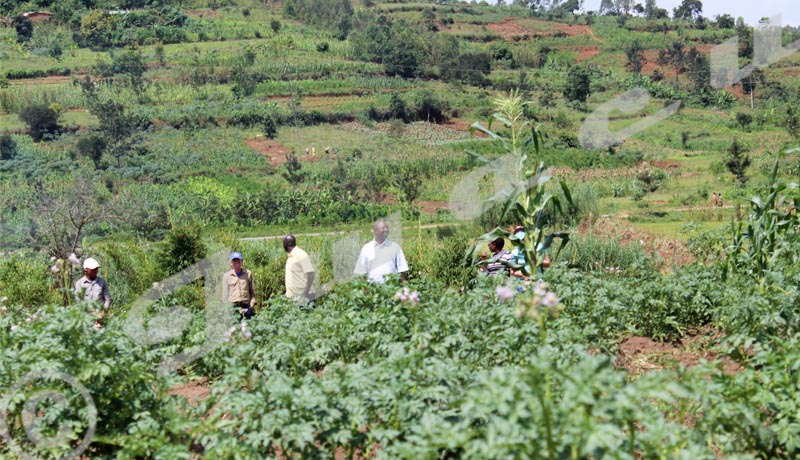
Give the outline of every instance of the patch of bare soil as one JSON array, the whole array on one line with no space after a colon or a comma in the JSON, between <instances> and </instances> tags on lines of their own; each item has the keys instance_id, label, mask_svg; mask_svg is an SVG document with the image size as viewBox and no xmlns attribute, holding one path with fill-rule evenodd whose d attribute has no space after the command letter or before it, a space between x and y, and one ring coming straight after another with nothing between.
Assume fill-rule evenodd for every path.
<instances>
[{"instance_id":1,"label":"patch of bare soil","mask_svg":"<svg viewBox=\"0 0 800 460\"><path fill-rule=\"evenodd\" d=\"M218 11L203 9L186 9L182 11L189 17L194 18L217 18L221 15Z\"/></svg>"},{"instance_id":2,"label":"patch of bare soil","mask_svg":"<svg viewBox=\"0 0 800 460\"><path fill-rule=\"evenodd\" d=\"M453 130L465 132L469 132L470 127L472 124L472 122L456 118L452 118L454 119L450 119L443 123L443 125ZM483 133L477 133L475 134L483 136Z\"/></svg>"},{"instance_id":3,"label":"patch of bare soil","mask_svg":"<svg viewBox=\"0 0 800 460\"><path fill-rule=\"evenodd\" d=\"M677 366L690 367L698 365L702 360L709 361L721 361L723 372L728 375L736 374L742 370L741 364L714 350L714 346L718 343L720 337L719 333L710 328L688 330L687 336L672 343L657 342L647 337L632 336L625 339L619 344L617 358L615 365L626 370L632 374L636 375L655 370L671 369Z\"/></svg>"},{"instance_id":4,"label":"patch of bare soil","mask_svg":"<svg viewBox=\"0 0 800 460\"><path fill-rule=\"evenodd\" d=\"M427 214L435 214L440 209L447 209L449 205L445 202L422 200L415 200L413 203L419 207L420 212ZM381 200L381 203L392 205L398 203L398 199L394 194L386 193Z\"/></svg>"},{"instance_id":5,"label":"patch of bare soil","mask_svg":"<svg viewBox=\"0 0 800 460\"><path fill-rule=\"evenodd\" d=\"M287 154L291 153L292 149L282 145L278 141L262 138L245 139L245 144L252 150L257 153L264 155L274 168L287 162ZM319 151L315 155L307 154L301 152L296 154L298 160L305 162L316 162L323 158Z\"/></svg>"},{"instance_id":6,"label":"patch of bare soil","mask_svg":"<svg viewBox=\"0 0 800 460\"><path fill-rule=\"evenodd\" d=\"M208 384L206 376L199 380L176 386L170 389L167 393L167 395L176 395L185 398L189 404L193 405L208 398L211 393L211 388Z\"/></svg>"},{"instance_id":7,"label":"patch of bare soil","mask_svg":"<svg viewBox=\"0 0 800 460\"><path fill-rule=\"evenodd\" d=\"M658 69L666 79L674 79L675 75L675 71L674 67L668 66L664 66L657 64L659 52L655 50L646 50L644 53L645 62L642 68L642 73L646 75L652 75L655 70Z\"/></svg>"},{"instance_id":8,"label":"patch of bare soil","mask_svg":"<svg viewBox=\"0 0 800 460\"><path fill-rule=\"evenodd\" d=\"M500 22L486 24L486 28L490 31L498 35L500 35L505 39L510 39L515 36L519 37L520 36L531 33L531 31L522 26L512 18L508 18Z\"/></svg>"},{"instance_id":9,"label":"patch of bare soil","mask_svg":"<svg viewBox=\"0 0 800 460\"><path fill-rule=\"evenodd\" d=\"M591 59L591 58L600 54L600 48L596 47L584 47L579 49L578 52L579 53L576 62L580 62L586 60Z\"/></svg>"},{"instance_id":10,"label":"patch of bare soil","mask_svg":"<svg viewBox=\"0 0 800 460\"><path fill-rule=\"evenodd\" d=\"M571 37L584 34L592 36L594 39L594 34L588 26L584 25L580 25L560 23L552 23L553 26L557 31L562 32Z\"/></svg>"}]
</instances>

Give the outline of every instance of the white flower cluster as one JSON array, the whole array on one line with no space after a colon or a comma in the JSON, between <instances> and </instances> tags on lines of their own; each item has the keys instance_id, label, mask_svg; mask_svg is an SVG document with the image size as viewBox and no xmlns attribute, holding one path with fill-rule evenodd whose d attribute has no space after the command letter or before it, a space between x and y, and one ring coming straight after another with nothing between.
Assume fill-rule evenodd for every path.
<instances>
[{"instance_id":1,"label":"white flower cluster","mask_svg":"<svg viewBox=\"0 0 800 460\"><path fill-rule=\"evenodd\" d=\"M418 291L411 291L408 287L404 287L401 291L399 291L395 294L394 299L403 302L407 302L413 305L417 304L420 300Z\"/></svg>"},{"instance_id":2,"label":"white flower cluster","mask_svg":"<svg viewBox=\"0 0 800 460\"><path fill-rule=\"evenodd\" d=\"M234 326L224 333L224 342L230 342L233 338L237 331L237 327ZM242 336L246 339L250 339L252 336L252 332L247 329L246 321L242 321L240 328Z\"/></svg>"},{"instance_id":3,"label":"white flower cluster","mask_svg":"<svg viewBox=\"0 0 800 460\"><path fill-rule=\"evenodd\" d=\"M594 262L595 270L597 270L602 271L607 274L614 275L618 275L622 274L622 270L619 266L613 267L603 267L600 261L596 261Z\"/></svg>"},{"instance_id":4,"label":"white flower cluster","mask_svg":"<svg viewBox=\"0 0 800 460\"><path fill-rule=\"evenodd\" d=\"M65 266L65 260L53 256L49 259L54 264L50 267L50 271L55 274L59 273ZM71 253L68 257L67 260L73 268L79 269L81 268L81 264L80 260L75 253Z\"/></svg>"},{"instance_id":5,"label":"white flower cluster","mask_svg":"<svg viewBox=\"0 0 800 460\"><path fill-rule=\"evenodd\" d=\"M538 279L533 285L532 292L533 296L527 296L522 302L515 312L515 315L519 318L527 317L535 319L539 317L543 312L554 317L560 308L560 300L555 293L549 290L548 284Z\"/></svg>"}]
</instances>

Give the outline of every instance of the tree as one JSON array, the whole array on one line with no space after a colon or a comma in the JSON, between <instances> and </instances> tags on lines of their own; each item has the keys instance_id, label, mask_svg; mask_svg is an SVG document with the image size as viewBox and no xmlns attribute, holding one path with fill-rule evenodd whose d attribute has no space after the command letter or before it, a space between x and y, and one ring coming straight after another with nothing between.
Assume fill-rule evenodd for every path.
<instances>
[{"instance_id":1,"label":"tree","mask_svg":"<svg viewBox=\"0 0 800 460\"><path fill-rule=\"evenodd\" d=\"M95 169L100 169L100 165L102 157L107 145L106 141L102 137L92 134L83 137L77 142L76 147L80 155L89 159L93 162Z\"/></svg>"},{"instance_id":2,"label":"tree","mask_svg":"<svg viewBox=\"0 0 800 460\"><path fill-rule=\"evenodd\" d=\"M17 144L15 140L8 134L3 134L0 138L0 160L11 160L16 156L17 152Z\"/></svg>"},{"instance_id":3,"label":"tree","mask_svg":"<svg viewBox=\"0 0 800 460\"><path fill-rule=\"evenodd\" d=\"M675 87L678 87L678 76L684 69L686 58L686 54L684 50L684 44L679 41L674 41L669 47L659 51L659 56L657 62L660 65L671 65L675 71Z\"/></svg>"},{"instance_id":4,"label":"tree","mask_svg":"<svg viewBox=\"0 0 800 460\"><path fill-rule=\"evenodd\" d=\"M710 62L708 57L704 54L700 52L693 46L688 53L686 58L687 62L687 68L690 80L694 83L694 93L699 94L711 90L711 85Z\"/></svg>"},{"instance_id":5,"label":"tree","mask_svg":"<svg viewBox=\"0 0 800 460\"><path fill-rule=\"evenodd\" d=\"M735 19L729 14L724 14L715 16L715 23L718 28L723 29L731 29L735 27Z\"/></svg>"},{"instance_id":6,"label":"tree","mask_svg":"<svg viewBox=\"0 0 800 460\"><path fill-rule=\"evenodd\" d=\"M700 0L683 0L681 4L677 7L673 9L674 18L677 19L690 20L694 20L699 17L702 12L703 5Z\"/></svg>"},{"instance_id":7,"label":"tree","mask_svg":"<svg viewBox=\"0 0 800 460\"><path fill-rule=\"evenodd\" d=\"M634 74L641 75L643 67L646 62L644 55L644 48L636 38L626 50L627 59L626 68Z\"/></svg>"},{"instance_id":8,"label":"tree","mask_svg":"<svg viewBox=\"0 0 800 460\"><path fill-rule=\"evenodd\" d=\"M443 123L446 119L445 111L449 109L447 103L444 99L436 96L431 90L424 90L417 94L417 98L415 104L415 115L416 119L436 123Z\"/></svg>"},{"instance_id":9,"label":"tree","mask_svg":"<svg viewBox=\"0 0 800 460\"><path fill-rule=\"evenodd\" d=\"M491 64L492 60L487 53L478 51L479 52L466 52L460 56L460 64L464 69L459 72L461 79L472 85L478 86L482 86L486 84L486 77L491 71Z\"/></svg>"},{"instance_id":10,"label":"tree","mask_svg":"<svg viewBox=\"0 0 800 460\"><path fill-rule=\"evenodd\" d=\"M35 193L31 194L31 204L33 229L38 238L44 238L47 242L50 254L55 257L66 260L71 253L79 254L83 238L93 233L96 224L103 222L109 223L114 221L111 197L100 176L93 172L77 171L73 177L46 181L41 179L34 184ZM72 285L72 270L68 270L67 287ZM65 302L69 301L68 293L65 289Z\"/></svg>"},{"instance_id":11,"label":"tree","mask_svg":"<svg viewBox=\"0 0 800 460\"><path fill-rule=\"evenodd\" d=\"M646 0L645 2L644 9L644 13L646 18L651 20L655 19L655 15L657 8L656 1L654 0Z\"/></svg>"},{"instance_id":12,"label":"tree","mask_svg":"<svg viewBox=\"0 0 800 460\"><path fill-rule=\"evenodd\" d=\"M756 88L760 85L764 85L766 81L765 75L762 69L756 68L750 74L741 81L742 89L744 93L750 95L751 109L754 109L755 105L755 98Z\"/></svg>"},{"instance_id":13,"label":"tree","mask_svg":"<svg viewBox=\"0 0 800 460\"><path fill-rule=\"evenodd\" d=\"M29 18L19 14L12 19L12 25L15 29L17 36L17 42L22 43L26 42L30 40L33 34L34 27L32 22Z\"/></svg>"},{"instance_id":14,"label":"tree","mask_svg":"<svg viewBox=\"0 0 800 460\"><path fill-rule=\"evenodd\" d=\"M403 122L407 122L409 118L408 112L405 104L400 93L394 92L391 96L389 108L389 112L390 116L394 119L402 120Z\"/></svg>"},{"instance_id":15,"label":"tree","mask_svg":"<svg viewBox=\"0 0 800 460\"><path fill-rule=\"evenodd\" d=\"M146 68L141 52L138 50L133 50L122 53L112 55L111 71L112 75L124 75L128 79L127 83L138 92L142 91L144 84L143 76Z\"/></svg>"},{"instance_id":16,"label":"tree","mask_svg":"<svg viewBox=\"0 0 800 460\"><path fill-rule=\"evenodd\" d=\"M199 227L192 225L182 225L174 228L167 233L166 237L159 245L157 252L157 259L162 273L169 275L175 274L188 267L202 260L207 254L207 248L202 238L202 233Z\"/></svg>"},{"instance_id":17,"label":"tree","mask_svg":"<svg viewBox=\"0 0 800 460\"><path fill-rule=\"evenodd\" d=\"M271 30L272 30L274 34L278 34L281 28L281 24L279 20L273 19L270 23Z\"/></svg>"},{"instance_id":18,"label":"tree","mask_svg":"<svg viewBox=\"0 0 800 460\"><path fill-rule=\"evenodd\" d=\"M265 137L269 139L274 139L277 134L277 123L274 116L271 114L267 114L264 118L262 125L262 130Z\"/></svg>"},{"instance_id":19,"label":"tree","mask_svg":"<svg viewBox=\"0 0 800 460\"><path fill-rule=\"evenodd\" d=\"M394 186L397 187L400 192L401 201L407 204L411 204L418 198L422 183L421 172L418 167L405 165L395 174L392 181Z\"/></svg>"},{"instance_id":20,"label":"tree","mask_svg":"<svg viewBox=\"0 0 800 460\"><path fill-rule=\"evenodd\" d=\"M419 66L424 47L418 32L403 22L395 22L391 28L391 41L388 45L386 52L383 56L383 63L387 73L391 75L396 75L405 78L411 78L417 76Z\"/></svg>"},{"instance_id":21,"label":"tree","mask_svg":"<svg viewBox=\"0 0 800 460\"><path fill-rule=\"evenodd\" d=\"M105 48L113 45L114 34L116 30L118 22L117 16L102 10L92 10L81 19L80 31L83 38L88 45L99 48Z\"/></svg>"},{"instance_id":22,"label":"tree","mask_svg":"<svg viewBox=\"0 0 800 460\"><path fill-rule=\"evenodd\" d=\"M800 114L798 114L798 110L792 104L788 104L786 111L786 114L783 120L783 126L786 130L795 140L800 139Z\"/></svg>"},{"instance_id":23,"label":"tree","mask_svg":"<svg viewBox=\"0 0 800 460\"><path fill-rule=\"evenodd\" d=\"M461 54L461 43L456 36L449 34L434 34L431 44L431 62L438 67L440 76L444 81L460 80L461 76L459 58Z\"/></svg>"},{"instance_id":24,"label":"tree","mask_svg":"<svg viewBox=\"0 0 800 460\"><path fill-rule=\"evenodd\" d=\"M563 93L567 100L572 101L586 102L587 98L591 93L591 72L587 67L581 66L573 66L568 71L566 84Z\"/></svg>"},{"instance_id":25,"label":"tree","mask_svg":"<svg viewBox=\"0 0 800 460\"><path fill-rule=\"evenodd\" d=\"M739 124L743 131L747 131L749 127L753 120L753 116L748 113L744 112L737 112L735 117L737 124Z\"/></svg>"},{"instance_id":26,"label":"tree","mask_svg":"<svg viewBox=\"0 0 800 460\"><path fill-rule=\"evenodd\" d=\"M23 109L19 114L19 119L28 125L31 136L35 142L39 142L47 135L58 136L62 129L58 122L60 115L52 108L44 104L34 104Z\"/></svg>"},{"instance_id":27,"label":"tree","mask_svg":"<svg viewBox=\"0 0 800 460\"><path fill-rule=\"evenodd\" d=\"M294 153L291 152L286 154L286 161L284 164L284 169L281 174L290 184L295 185L301 183L306 178L306 173L302 169L302 164Z\"/></svg>"},{"instance_id":28,"label":"tree","mask_svg":"<svg viewBox=\"0 0 800 460\"><path fill-rule=\"evenodd\" d=\"M726 166L739 182L741 187L744 187L749 178L746 175L746 168L750 166L751 162L749 156L743 155L746 151L738 142L734 137L732 145L728 148L729 155L725 161Z\"/></svg>"},{"instance_id":29,"label":"tree","mask_svg":"<svg viewBox=\"0 0 800 460\"><path fill-rule=\"evenodd\" d=\"M116 158L118 167L121 166L122 159L133 147L133 143L132 136L136 127L135 119L127 113L123 104L108 100L110 101L90 101L88 105L91 113L99 119L99 129L105 139L111 154Z\"/></svg>"}]
</instances>

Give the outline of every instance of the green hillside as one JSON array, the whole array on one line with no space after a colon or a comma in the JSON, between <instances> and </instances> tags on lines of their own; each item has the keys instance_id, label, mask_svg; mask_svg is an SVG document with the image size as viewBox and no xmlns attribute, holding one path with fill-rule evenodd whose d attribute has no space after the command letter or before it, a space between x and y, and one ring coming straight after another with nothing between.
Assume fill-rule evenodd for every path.
<instances>
[{"instance_id":1,"label":"green hillside","mask_svg":"<svg viewBox=\"0 0 800 460\"><path fill-rule=\"evenodd\" d=\"M798 453L797 366L800 140L800 53L790 51L800 39L798 28L755 28L724 15L706 19L699 0L687 0L671 15L652 2L603 1L603 11L581 12L580 1L482 3L357 0L0 0L0 397L0 457L81 458L157 459L344 458L473 459L796 458ZM370 284L352 277L353 258L371 237L372 222L388 217L391 238L401 243L410 267L407 283ZM213 315L220 304L217 282L233 250L242 252L256 282L257 315L246 324ZM326 294L312 308L298 307L285 298L283 236L291 233L310 255ZM496 237L526 253L525 281L482 275L480 255ZM111 289L112 308L100 317L89 302L75 302L73 288L87 257L97 258ZM70 395L37 408L48 443L30 437L24 396L36 383ZM180 272L192 278L173 290L167 278ZM506 230L520 223L527 228L525 241Z\"/></svg>"}]
</instances>

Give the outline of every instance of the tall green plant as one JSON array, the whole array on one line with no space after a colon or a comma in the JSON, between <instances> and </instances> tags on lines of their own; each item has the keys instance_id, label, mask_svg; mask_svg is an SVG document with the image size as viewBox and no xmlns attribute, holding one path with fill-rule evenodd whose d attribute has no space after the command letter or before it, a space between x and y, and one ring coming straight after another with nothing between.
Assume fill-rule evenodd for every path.
<instances>
[{"instance_id":1,"label":"tall green plant","mask_svg":"<svg viewBox=\"0 0 800 460\"><path fill-rule=\"evenodd\" d=\"M798 263L798 257L794 243L798 242L798 228L800 228L800 217L797 212L800 201L799 185L795 183L786 183L777 179L778 160L776 161L772 172L770 185L765 199L757 196L750 199L750 214L746 220L738 223L731 222L731 243L726 261L726 274L729 272L754 275L762 279L767 271L775 268L781 261L793 265Z\"/></svg>"},{"instance_id":2,"label":"tall green plant","mask_svg":"<svg viewBox=\"0 0 800 460\"><path fill-rule=\"evenodd\" d=\"M546 185L552 177L550 170L545 169L543 161L534 169L530 168L528 158L530 153L537 157L540 153L543 141L543 135L538 126L526 117L524 109L526 104L516 89L507 95L494 100L495 112L491 115L487 128L477 122L470 127L472 133L478 131L501 143L503 148L511 158L516 168L513 177L507 178L510 185L504 200L500 221L508 215L512 215L518 223L526 228L526 237L521 239L502 228L498 227L488 234L483 236L478 246L472 248L472 257L474 261L481 243L499 237L508 238L515 247L525 256L526 266L518 267L528 277L541 265L539 254L546 249L554 239L554 235L546 235L545 231L549 222L548 205L557 213L564 213L561 200L546 190ZM573 208L570 190L565 182L559 181L569 210ZM492 131L492 125L498 121L509 133L504 137ZM471 151L466 152L483 163L488 163L487 159L481 155ZM555 235L562 238L562 247L569 238L566 233ZM496 199L503 199L505 195L501 194Z\"/></svg>"}]
</instances>

